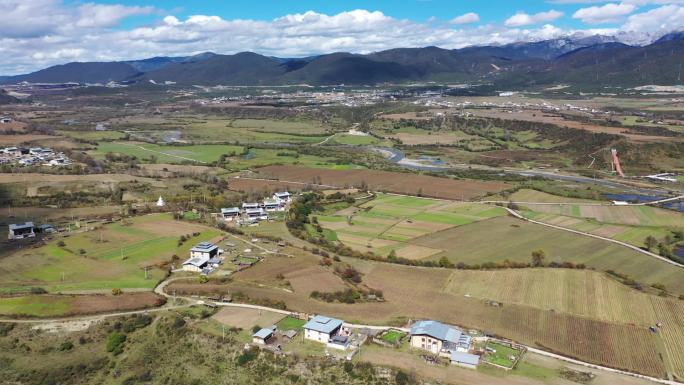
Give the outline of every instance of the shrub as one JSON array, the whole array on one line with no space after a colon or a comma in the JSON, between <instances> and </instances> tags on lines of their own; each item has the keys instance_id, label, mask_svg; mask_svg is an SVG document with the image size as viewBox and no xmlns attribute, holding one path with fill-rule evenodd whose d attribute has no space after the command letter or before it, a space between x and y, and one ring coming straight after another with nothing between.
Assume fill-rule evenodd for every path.
<instances>
[{"instance_id":1,"label":"shrub","mask_svg":"<svg viewBox=\"0 0 684 385\"><path fill-rule=\"evenodd\" d=\"M123 293L122 289L118 288L113 288L111 292L112 292L112 295L117 296L123 294Z\"/></svg>"},{"instance_id":2,"label":"shrub","mask_svg":"<svg viewBox=\"0 0 684 385\"><path fill-rule=\"evenodd\" d=\"M123 351L123 346L126 340L126 335L122 333L118 332L114 332L110 334L107 340L106 348L107 352L111 352L114 355L120 355Z\"/></svg>"},{"instance_id":3,"label":"shrub","mask_svg":"<svg viewBox=\"0 0 684 385\"><path fill-rule=\"evenodd\" d=\"M199 283L203 284L208 282L209 280L207 276L205 275L200 275L199 278Z\"/></svg>"},{"instance_id":4,"label":"shrub","mask_svg":"<svg viewBox=\"0 0 684 385\"><path fill-rule=\"evenodd\" d=\"M72 342L70 341L66 341L62 343L59 348L59 351L68 351L72 350L74 346Z\"/></svg>"}]
</instances>

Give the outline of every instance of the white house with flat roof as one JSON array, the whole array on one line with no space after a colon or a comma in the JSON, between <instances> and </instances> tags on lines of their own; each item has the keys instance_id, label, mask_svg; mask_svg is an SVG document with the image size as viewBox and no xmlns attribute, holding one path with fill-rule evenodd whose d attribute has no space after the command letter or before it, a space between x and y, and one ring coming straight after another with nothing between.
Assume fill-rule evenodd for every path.
<instances>
[{"instance_id":1,"label":"white house with flat roof","mask_svg":"<svg viewBox=\"0 0 684 385\"><path fill-rule=\"evenodd\" d=\"M280 202L286 203L290 202L292 197L290 193L288 192L277 192L273 194L273 199Z\"/></svg>"},{"instance_id":2,"label":"white house with flat roof","mask_svg":"<svg viewBox=\"0 0 684 385\"><path fill-rule=\"evenodd\" d=\"M264 210L268 212L280 211L284 211L284 206L280 201L274 200L264 200L263 205Z\"/></svg>"},{"instance_id":3,"label":"white house with flat roof","mask_svg":"<svg viewBox=\"0 0 684 385\"><path fill-rule=\"evenodd\" d=\"M209 242L201 242L193 247L190 251L190 258L201 257L206 257L207 261L212 258L218 255L219 251L219 247Z\"/></svg>"},{"instance_id":4,"label":"white house with flat roof","mask_svg":"<svg viewBox=\"0 0 684 385\"><path fill-rule=\"evenodd\" d=\"M256 207L258 208L246 209L244 214L248 217L247 218L254 221L267 220L268 218L267 212L262 208L260 207Z\"/></svg>"},{"instance_id":5,"label":"white house with flat roof","mask_svg":"<svg viewBox=\"0 0 684 385\"><path fill-rule=\"evenodd\" d=\"M243 210L254 209L259 208L260 206L258 203L254 202L243 202L242 204L242 208Z\"/></svg>"},{"instance_id":6,"label":"white house with flat roof","mask_svg":"<svg viewBox=\"0 0 684 385\"><path fill-rule=\"evenodd\" d=\"M240 211L238 207L232 207L228 208L221 208L221 216L223 220L228 221L232 221L238 218L240 214Z\"/></svg>"},{"instance_id":7,"label":"white house with flat roof","mask_svg":"<svg viewBox=\"0 0 684 385\"><path fill-rule=\"evenodd\" d=\"M24 223L14 224L10 224L9 227L8 239L13 240L35 237L35 233L34 229L35 227L33 222L26 222Z\"/></svg>"},{"instance_id":8,"label":"white house with flat roof","mask_svg":"<svg viewBox=\"0 0 684 385\"><path fill-rule=\"evenodd\" d=\"M316 315L303 326L304 332L304 338L307 339L327 344L329 341L339 333L343 325L343 321L338 319L328 317L320 315Z\"/></svg>"}]
</instances>

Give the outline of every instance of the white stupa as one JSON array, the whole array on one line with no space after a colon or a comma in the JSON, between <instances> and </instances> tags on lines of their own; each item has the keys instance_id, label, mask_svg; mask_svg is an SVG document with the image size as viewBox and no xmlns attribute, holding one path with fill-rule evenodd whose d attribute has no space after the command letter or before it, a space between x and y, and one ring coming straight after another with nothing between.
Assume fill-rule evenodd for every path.
<instances>
[{"instance_id":1,"label":"white stupa","mask_svg":"<svg viewBox=\"0 0 684 385\"><path fill-rule=\"evenodd\" d=\"M157 202L156 201L156 206L161 207L165 206L165 202L163 198L161 197L163 196L159 196L159 198Z\"/></svg>"}]
</instances>

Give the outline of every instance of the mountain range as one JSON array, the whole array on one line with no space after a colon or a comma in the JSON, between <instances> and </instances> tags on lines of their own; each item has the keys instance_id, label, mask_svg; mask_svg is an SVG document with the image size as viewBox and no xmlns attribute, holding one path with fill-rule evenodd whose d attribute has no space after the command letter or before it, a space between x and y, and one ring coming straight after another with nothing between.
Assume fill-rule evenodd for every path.
<instances>
[{"instance_id":1,"label":"mountain range","mask_svg":"<svg viewBox=\"0 0 684 385\"><path fill-rule=\"evenodd\" d=\"M368 54L334 53L304 58L284 58L270 57L248 52L226 55L207 53L185 57L157 57L141 60L110 62L75 62L51 67L24 75L0 77L0 84L25 82L36 83L61 83L72 82L90 84L114 82L125 83L173 83L181 85L270 85L297 84L324 85L370 85L390 83L427 82L489 83L502 87L519 87L540 86L560 83L588 88L617 87L629 87L648 84L668 85L681 83L681 64L684 60L684 33L679 32L666 35L646 46L633 46L621 43L617 38L604 36L568 37L550 40L494 46L477 46L458 49L445 49L434 47L392 49Z\"/></svg>"}]
</instances>

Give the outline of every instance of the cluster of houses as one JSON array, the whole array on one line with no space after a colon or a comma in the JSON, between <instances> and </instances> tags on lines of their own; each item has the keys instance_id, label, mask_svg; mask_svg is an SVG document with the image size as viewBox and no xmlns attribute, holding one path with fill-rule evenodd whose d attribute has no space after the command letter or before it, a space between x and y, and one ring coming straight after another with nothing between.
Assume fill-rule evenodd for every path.
<instances>
[{"instance_id":1,"label":"cluster of houses","mask_svg":"<svg viewBox=\"0 0 684 385\"><path fill-rule=\"evenodd\" d=\"M17 240L36 237L36 233L53 233L57 231L52 225L48 224L44 224L39 226L35 226L33 222L24 222L26 223L9 224L8 239L11 240Z\"/></svg>"},{"instance_id":2,"label":"cluster of houses","mask_svg":"<svg viewBox=\"0 0 684 385\"><path fill-rule=\"evenodd\" d=\"M472 349L472 342L471 337L458 328L433 320L422 320L413 324L409 332L410 344L411 348L425 351L435 355L449 359L451 364L474 369L479 365L480 356L469 353ZM316 315L303 326L304 339L324 344L330 349L346 350L350 348L351 329L345 326L343 320L321 315ZM253 334L253 342L261 345L268 344L275 332L275 327L262 329Z\"/></svg>"},{"instance_id":3,"label":"cluster of houses","mask_svg":"<svg viewBox=\"0 0 684 385\"><path fill-rule=\"evenodd\" d=\"M268 220L269 212L285 211L287 204L291 201L292 197L289 192L275 192L272 197L261 202L243 202L241 207L221 208L220 217L223 221L253 224L263 220Z\"/></svg>"},{"instance_id":4,"label":"cluster of houses","mask_svg":"<svg viewBox=\"0 0 684 385\"><path fill-rule=\"evenodd\" d=\"M65 154L60 152L56 152L49 148L37 147L26 148L26 147L13 147L0 148L0 164L17 164L23 166L40 165L56 167L57 166L65 166L70 164L71 162Z\"/></svg>"}]
</instances>

